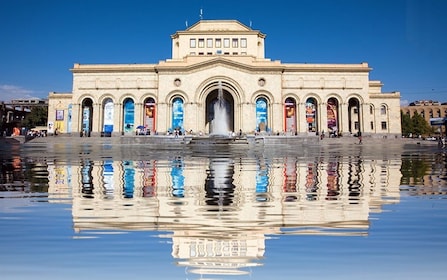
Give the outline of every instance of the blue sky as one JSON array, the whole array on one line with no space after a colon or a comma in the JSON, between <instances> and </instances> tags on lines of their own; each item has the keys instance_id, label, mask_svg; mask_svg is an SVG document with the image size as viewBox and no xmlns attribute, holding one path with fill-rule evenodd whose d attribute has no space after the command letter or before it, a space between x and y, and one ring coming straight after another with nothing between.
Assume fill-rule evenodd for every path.
<instances>
[{"instance_id":1,"label":"blue sky","mask_svg":"<svg viewBox=\"0 0 447 280\"><path fill-rule=\"evenodd\" d=\"M70 92L72 87L72 76L69 70L75 63L156 63L171 57L171 44L170 35L199 21L200 8L203 10L203 19L235 19L266 34L266 57L286 63L355 63L368 62L373 69L369 79L382 80L384 92L400 91L403 104L417 100L430 99L447 102L447 0L301 0L251 1L229 0L225 1L185 0L157 1L133 0L0 0L0 101L8 101L13 98L46 97L50 91Z\"/></svg>"}]
</instances>

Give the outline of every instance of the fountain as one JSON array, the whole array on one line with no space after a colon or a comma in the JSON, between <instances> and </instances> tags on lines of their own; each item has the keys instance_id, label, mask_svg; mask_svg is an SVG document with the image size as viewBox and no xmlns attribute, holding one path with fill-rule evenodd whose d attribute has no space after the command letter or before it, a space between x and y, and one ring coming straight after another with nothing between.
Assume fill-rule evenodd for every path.
<instances>
[{"instance_id":1,"label":"fountain","mask_svg":"<svg viewBox=\"0 0 447 280\"><path fill-rule=\"evenodd\" d=\"M214 104L214 119L212 120L211 127L211 131L210 135L213 136L229 136L228 114L225 101L223 95L222 83L220 80L218 83L218 94L216 102Z\"/></svg>"},{"instance_id":2,"label":"fountain","mask_svg":"<svg viewBox=\"0 0 447 280\"><path fill-rule=\"evenodd\" d=\"M231 134L229 122L230 116L229 104L224 98L222 84L221 80L218 83L218 92L217 99L212 103L213 109L213 118L210 122L210 132L209 137L192 137L190 141L188 142L195 152L200 153L209 153L218 154L222 153L227 154L230 147L236 147L235 143L243 145L236 145L245 148L248 144L247 140L240 137L233 137Z\"/></svg>"}]
</instances>

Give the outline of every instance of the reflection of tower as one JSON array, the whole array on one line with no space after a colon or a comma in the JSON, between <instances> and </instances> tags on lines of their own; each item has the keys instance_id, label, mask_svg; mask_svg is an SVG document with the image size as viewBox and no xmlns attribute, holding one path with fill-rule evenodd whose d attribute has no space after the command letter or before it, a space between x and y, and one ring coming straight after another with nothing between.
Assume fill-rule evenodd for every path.
<instances>
[{"instance_id":1,"label":"reflection of tower","mask_svg":"<svg viewBox=\"0 0 447 280\"><path fill-rule=\"evenodd\" d=\"M177 259L182 259L177 262L178 265L187 267L187 272L192 274L211 275L242 275L251 273L246 269L263 265L258 261L264 256L265 250L265 240L264 233L260 232L236 232L229 238L221 238L222 232L216 232L212 235L202 235L198 232L190 231L185 232L177 230L173 236L172 256Z\"/></svg>"},{"instance_id":2,"label":"reflection of tower","mask_svg":"<svg viewBox=\"0 0 447 280\"><path fill-rule=\"evenodd\" d=\"M234 165L231 159L225 158L210 158L210 167L208 171L208 175L205 182L206 198L206 204L209 205L224 206L232 204L234 196L234 191L235 187L233 183Z\"/></svg>"}]
</instances>

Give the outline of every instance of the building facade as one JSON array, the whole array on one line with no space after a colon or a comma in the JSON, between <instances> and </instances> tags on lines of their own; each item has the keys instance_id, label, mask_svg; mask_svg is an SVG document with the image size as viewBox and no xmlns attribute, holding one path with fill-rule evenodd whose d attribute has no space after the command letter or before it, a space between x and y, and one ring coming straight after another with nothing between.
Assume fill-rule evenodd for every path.
<instances>
[{"instance_id":1,"label":"building facade","mask_svg":"<svg viewBox=\"0 0 447 280\"><path fill-rule=\"evenodd\" d=\"M408 116L413 117L417 112L421 116L430 124L435 128L435 131L441 135L446 135L445 125L445 121L447 118L447 103L442 103L438 101L428 100L420 100L411 103L407 106L403 106L401 109L403 114L407 114ZM433 123L438 123L434 126Z\"/></svg>"},{"instance_id":2,"label":"building facade","mask_svg":"<svg viewBox=\"0 0 447 280\"><path fill-rule=\"evenodd\" d=\"M71 93L49 93L49 125L62 133L93 136L106 135L134 135L138 128L153 133L166 133L173 130L206 134L221 133L221 126L227 132L260 133L288 133L292 135L306 136L315 135L322 132L343 135L357 134L360 130L364 135L379 136L401 136L400 92L381 93L382 82L369 80L370 68L367 63L353 64L330 64L284 63L265 58L264 42L266 35L234 20L201 20L192 26L172 35L172 58L153 64L75 64L71 70L73 74L73 89Z\"/></svg>"}]
</instances>

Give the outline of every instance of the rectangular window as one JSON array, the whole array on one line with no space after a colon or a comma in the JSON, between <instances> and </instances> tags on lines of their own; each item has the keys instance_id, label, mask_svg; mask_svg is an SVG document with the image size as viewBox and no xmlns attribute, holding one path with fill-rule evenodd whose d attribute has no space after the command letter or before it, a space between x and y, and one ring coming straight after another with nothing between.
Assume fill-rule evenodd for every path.
<instances>
[{"instance_id":1,"label":"rectangular window","mask_svg":"<svg viewBox=\"0 0 447 280\"><path fill-rule=\"evenodd\" d=\"M196 39L190 39L190 48L195 48L196 46Z\"/></svg>"},{"instance_id":2,"label":"rectangular window","mask_svg":"<svg viewBox=\"0 0 447 280\"><path fill-rule=\"evenodd\" d=\"M247 39L245 38L241 38L240 40L240 44L242 48L246 48L247 46Z\"/></svg>"},{"instance_id":3,"label":"rectangular window","mask_svg":"<svg viewBox=\"0 0 447 280\"><path fill-rule=\"evenodd\" d=\"M374 130L374 124L371 120L370 124L371 130Z\"/></svg>"},{"instance_id":4,"label":"rectangular window","mask_svg":"<svg viewBox=\"0 0 447 280\"><path fill-rule=\"evenodd\" d=\"M234 48L238 48L238 39L237 38L233 38L232 41L232 47Z\"/></svg>"},{"instance_id":5,"label":"rectangular window","mask_svg":"<svg viewBox=\"0 0 447 280\"><path fill-rule=\"evenodd\" d=\"M212 55L212 52L207 52L207 55Z\"/></svg>"},{"instance_id":6,"label":"rectangular window","mask_svg":"<svg viewBox=\"0 0 447 280\"><path fill-rule=\"evenodd\" d=\"M241 52L241 55L247 55L247 53L245 52Z\"/></svg>"},{"instance_id":7,"label":"rectangular window","mask_svg":"<svg viewBox=\"0 0 447 280\"><path fill-rule=\"evenodd\" d=\"M222 54L222 50L218 50L217 49L216 54L221 55Z\"/></svg>"},{"instance_id":8,"label":"rectangular window","mask_svg":"<svg viewBox=\"0 0 447 280\"><path fill-rule=\"evenodd\" d=\"M238 52L233 52L232 55L238 55Z\"/></svg>"},{"instance_id":9,"label":"rectangular window","mask_svg":"<svg viewBox=\"0 0 447 280\"><path fill-rule=\"evenodd\" d=\"M355 123L354 121L354 126L355 130L359 130L359 123L357 120Z\"/></svg>"},{"instance_id":10,"label":"rectangular window","mask_svg":"<svg viewBox=\"0 0 447 280\"><path fill-rule=\"evenodd\" d=\"M224 55L229 55L230 53L229 52L225 52Z\"/></svg>"},{"instance_id":11,"label":"rectangular window","mask_svg":"<svg viewBox=\"0 0 447 280\"><path fill-rule=\"evenodd\" d=\"M215 39L215 46L216 48L220 48L221 46L221 39L219 38L220 39Z\"/></svg>"},{"instance_id":12,"label":"rectangular window","mask_svg":"<svg viewBox=\"0 0 447 280\"><path fill-rule=\"evenodd\" d=\"M384 121L382 122L381 123L382 130L386 130L387 128L387 122Z\"/></svg>"},{"instance_id":13,"label":"rectangular window","mask_svg":"<svg viewBox=\"0 0 447 280\"><path fill-rule=\"evenodd\" d=\"M224 38L224 46L222 47L227 48L231 47L230 46L230 39L228 38Z\"/></svg>"},{"instance_id":14,"label":"rectangular window","mask_svg":"<svg viewBox=\"0 0 447 280\"><path fill-rule=\"evenodd\" d=\"M199 55L204 55L204 53L203 52L199 52Z\"/></svg>"},{"instance_id":15,"label":"rectangular window","mask_svg":"<svg viewBox=\"0 0 447 280\"><path fill-rule=\"evenodd\" d=\"M212 48L213 46L213 39L209 38L207 40L207 48Z\"/></svg>"},{"instance_id":16,"label":"rectangular window","mask_svg":"<svg viewBox=\"0 0 447 280\"><path fill-rule=\"evenodd\" d=\"M196 53L194 52L190 52L190 55L196 55Z\"/></svg>"},{"instance_id":17,"label":"rectangular window","mask_svg":"<svg viewBox=\"0 0 447 280\"><path fill-rule=\"evenodd\" d=\"M204 46L204 39L202 38L200 39L198 39L198 46L199 48L203 48Z\"/></svg>"}]
</instances>

